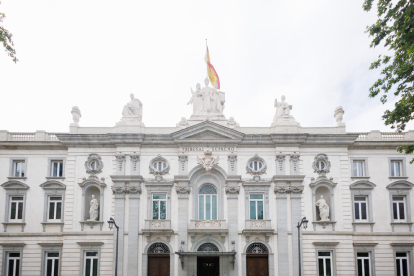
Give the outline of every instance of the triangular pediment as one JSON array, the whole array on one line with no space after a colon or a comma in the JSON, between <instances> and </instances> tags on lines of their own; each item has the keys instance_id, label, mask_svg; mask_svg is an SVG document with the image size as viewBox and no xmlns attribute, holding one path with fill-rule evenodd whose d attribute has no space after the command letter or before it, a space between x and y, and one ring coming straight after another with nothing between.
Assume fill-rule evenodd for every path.
<instances>
[{"instance_id":1,"label":"triangular pediment","mask_svg":"<svg viewBox=\"0 0 414 276\"><path fill-rule=\"evenodd\" d=\"M188 127L182 130L172 133L171 136L175 142L196 142L194 143L207 142L219 143L222 142L230 142L237 143L242 141L244 134L240 132L235 130L209 121L205 121L196 125Z\"/></svg>"}]
</instances>

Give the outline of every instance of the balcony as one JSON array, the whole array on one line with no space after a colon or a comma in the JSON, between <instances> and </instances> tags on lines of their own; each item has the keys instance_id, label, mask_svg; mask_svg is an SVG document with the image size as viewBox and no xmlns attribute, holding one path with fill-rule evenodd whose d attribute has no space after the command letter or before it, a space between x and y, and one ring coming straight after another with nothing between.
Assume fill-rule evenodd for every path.
<instances>
[{"instance_id":1,"label":"balcony","mask_svg":"<svg viewBox=\"0 0 414 276\"><path fill-rule=\"evenodd\" d=\"M153 234L163 234L167 237L167 241L170 241L170 237L174 232L171 228L171 220L145 220L145 224L143 229L141 231L143 235L147 238L148 242L150 241L152 233Z\"/></svg>"},{"instance_id":2,"label":"balcony","mask_svg":"<svg viewBox=\"0 0 414 276\"><path fill-rule=\"evenodd\" d=\"M200 235L204 235L208 234L213 235L220 235L223 243L228 232L228 228L227 221L225 220L190 220L190 227L188 228L188 232L193 242L195 241L195 236L199 234Z\"/></svg>"},{"instance_id":3,"label":"balcony","mask_svg":"<svg viewBox=\"0 0 414 276\"><path fill-rule=\"evenodd\" d=\"M255 234L260 234L265 235L265 238L267 242L269 241L269 237L274 234L274 230L271 225L271 220L245 220L245 227L242 233L245 235L247 243L249 240L250 235Z\"/></svg>"}]
</instances>

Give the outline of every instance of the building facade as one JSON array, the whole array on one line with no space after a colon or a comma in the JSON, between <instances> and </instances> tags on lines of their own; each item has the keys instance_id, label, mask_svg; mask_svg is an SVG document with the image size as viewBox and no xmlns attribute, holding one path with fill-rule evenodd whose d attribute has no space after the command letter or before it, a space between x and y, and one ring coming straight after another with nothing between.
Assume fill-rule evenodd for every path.
<instances>
[{"instance_id":1,"label":"building facade","mask_svg":"<svg viewBox=\"0 0 414 276\"><path fill-rule=\"evenodd\" d=\"M399 134L374 131L363 133L347 133L342 118L344 112L341 106L334 111L335 127L302 128L289 113L292 107L283 100L275 101L276 113L270 127L240 127L233 118L227 119L223 114L225 94L210 87L207 82L204 88L197 87L190 101L194 112L188 120L184 118L174 127L147 127L143 124L142 103L131 95L131 101L124 106L122 120L113 128L79 127L81 112L76 106L72 109L73 122L68 133L13 133L0 130L0 217L3 227L0 237L1 275L114 275L118 240L117 275L244 275L271 275L286 276L299 275L299 253L301 258L302 275L414 275L414 238L412 230L414 212L413 169L410 157L395 152L397 145L414 142L414 130ZM111 216L119 227L118 239L116 230L110 230L107 222ZM304 216L308 222L306 230L302 227L299 235L297 226Z\"/></svg>"}]
</instances>

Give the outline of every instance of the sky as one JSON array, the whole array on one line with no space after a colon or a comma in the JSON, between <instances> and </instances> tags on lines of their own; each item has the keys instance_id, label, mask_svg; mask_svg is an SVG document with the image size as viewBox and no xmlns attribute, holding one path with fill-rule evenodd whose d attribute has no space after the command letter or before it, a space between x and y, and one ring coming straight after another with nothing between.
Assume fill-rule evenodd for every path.
<instances>
[{"instance_id":1,"label":"sky","mask_svg":"<svg viewBox=\"0 0 414 276\"><path fill-rule=\"evenodd\" d=\"M16 65L0 48L0 130L32 132L38 130L53 132L68 132L72 117L71 112L72 106L78 106L82 114L79 125L86 127L111 127L122 118L122 108L130 99L128 94L133 93L143 104L143 121L147 127L174 127L182 117L190 118L193 109L187 103L191 97L190 88L203 81L206 76L205 51L207 38L212 62L220 78L221 90L226 93L225 117L234 117L241 127L270 126L275 113L274 100L285 94L286 101L293 106L291 113L302 127L322 127L335 126L334 109L341 105L345 111L344 118L348 132L367 132L371 130L391 131L380 118L386 109L392 108L397 98L391 94L388 103L383 105L378 98L368 98L369 88L380 75L380 70L369 70L370 63L388 51L381 47L374 49L369 47L370 39L365 32L366 26L376 22L376 11L363 12L361 0L283 0L175 1L39 0L1 0L0 11L7 15L3 25L12 33L18 60ZM414 129L414 124L410 123L406 129Z\"/></svg>"}]
</instances>

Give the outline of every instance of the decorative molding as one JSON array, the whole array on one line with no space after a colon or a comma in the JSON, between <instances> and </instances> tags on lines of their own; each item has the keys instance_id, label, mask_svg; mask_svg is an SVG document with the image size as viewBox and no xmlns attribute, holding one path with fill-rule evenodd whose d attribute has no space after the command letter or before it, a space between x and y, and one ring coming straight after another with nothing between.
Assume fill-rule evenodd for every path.
<instances>
[{"instance_id":1,"label":"decorative molding","mask_svg":"<svg viewBox=\"0 0 414 276\"><path fill-rule=\"evenodd\" d=\"M157 157L153 158L150 162L149 168L150 174L152 174L154 175L156 180L158 181L162 181L163 179L162 175L168 174L170 169L170 165L167 159L158 154ZM167 166L159 171L154 168L154 164L157 162L165 162L166 165Z\"/></svg>"},{"instance_id":2,"label":"decorative molding","mask_svg":"<svg viewBox=\"0 0 414 276\"><path fill-rule=\"evenodd\" d=\"M375 188L376 186L375 184L369 181L365 180L360 180L358 181L353 183L348 187L352 190L358 190L362 189L365 190L369 189L371 190Z\"/></svg>"},{"instance_id":3,"label":"decorative molding","mask_svg":"<svg viewBox=\"0 0 414 276\"><path fill-rule=\"evenodd\" d=\"M294 152L293 154L290 154L291 173L291 174L298 175L299 173L299 165L300 157L299 153Z\"/></svg>"},{"instance_id":4,"label":"decorative molding","mask_svg":"<svg viewBox=\"0 0 414 276\"><path fill-rule=\"evenodd\" d=\"M285 168L284 164L285 162L286 154L285 154L281 152L277 154L276 155L276 160L277 168L277 172L281 173L279 174L284 174L284 168Z\"/></svg>"},{"instance_id":5,"label":"decorative molding","mask_svg":"<svg viewBox=\"0 0 414 276\"><path fill-rule=\"evenodd\" d=\"M118 152L115 154L117 166L117 172L123 172L124 170L124 165L126 158L126 157L125 153L119 152Z\"/></svg>"},{"instance_id":6,"label":"decorative molding","mask_svg":"<svg viewBox=\"0 0 414 276\"><path fill-rule=\"evenodd\" d=\"M236 154L232 152L228 154L228 162L230 162L230 170L233 171L235 170L235 166L237 159L237 154Z\"/></svg>"},{"instance_id":7,"label":"decorative molding","mask_svg":"<svg viewBox=\"0 0 414 276\"><path fill-rule=\"evenodd\" d=\"M152 228L165 228L166 226L166 221L160 220L151 220L149 223L149 227Z\"/></svg>"},{"instance_id":8,"label":"decorative molding","mask_svg":"<svg viewBox=\"0 0 414 276\"><path fill-rule=\"evenodd\" d=\"M87 173L90 175L89 178L93 178L98 179L96 175L102 172L102 170L104 165L102 161L100 156L98 154L92 153L93 154L89 154L86 162L85 163L86 174ZM92 163L93 165L95 161L96 167L94 168L92 167Z\"/></svg>"},{"instance_id":9,"label":"decorative molding","mask_svg":"<svg viewBox=\"0 0 414 276\"><path fill-rule=\"evenodd\" d=\"M228 186L226 186L225 189L226 194L231 195L238 195L240 191L240 187Z\"/></svg>"},{"instance_id":10,"label":"decorative molding","mask_svg":"<svg viewBox=\"0 0 414 276\"><path fill-rule=\"evenodd\" d=\"M189 187L180 186L176 186L175 189L178 195L179 194L190 194L191 188Z\"/></svg>"},{"instance_id":11,"label":"decorative molding","mask_svg":"<svg viewBox=\"0 0 414 276\"><path fill-rule=\"evenodd\" d=\"M266 221L260 220L250 220L250 227L255 228L266 228Z\"/></svg>"},{"instance_id":12,"label":"decorative molding","mask_svg":"<svg viewBox=\"0 0 414 276\"><path fill-rule=\"evenodd\" d=\"M27 190L31 187L30 186L22 182L15 180L11 180L6 182L1 185L4 189L9 190L17 190L15 191L22 190Z\"/></svg>"},{"instance_id":13,"label":"decorative molding","mask_svg":"<svg viewBox=\"0 0 414 276\"><path fill-rule=\"evenodd\" d=\"M302 193L304 189L304 186L302 185L300 186L275 186L274 191L276 193L284 194L297 193Z\"/></svg>"},{"instance_id":14,"label":"decorative molding","mask_svg":"<svg viewBox=\"0 0 414 276\"><path fill-rule=\"evenodd\" d=\"M315 178L312 177L311 179L311 183L308 185L313 188L321 184L326 184L333 188L338 184L334 182L332 177L328 179L329 178L324 177L320 176L322 177L318 177L315 182Z\"/></svg>"},{"instance_id":15,"label":"decorative molding","mask_svg":"<svg viewBox=\"0 0 414 276\"><path fill-rule=\"evenodd\" d=\"M319 154L315 156L314 161L312 164L312 167L317 174L319 175L318 178L321 177L326 177L326 174L330 172L331 163L330 162L327 155L325 154ZM324 167L322 168L318 168L317 165L318 162L322 162L324 163Z\"/></svg>"},{"instance_id":16,"label":"decorative molding","mask_svg":"<svg viewBox=\"0 0 414 276\"><path fill-rule=\"evenodd\" d=\"M413 188L414 186L411 182L404 180L398 180L386 186L387 189L392 190L409 190Z\"/></svg>"},{"instance_id":17,"label":"decorative molding","mask_svg":"<svg viewBox=\"0 0 414 276\"><path fill-rule=\"evenodd\" d=\"M112 186L111 189L114 195L115 194L128 194L133 193L131 194L140 193L142 192L142 190L141 186L130 186L124 187L116 186Z\"/></svg>"},{"instance_id":18,"label":"decorative molding","mask_svg":"<svg viewBox=\"0 0 414 276\"><path fill-rule=\"evenodd\" d=\"M201 228L203 229L208 228L220 228L221 226L221 221L219 220L197 220L199 221L195 221L195 227L196 229Z\"/></svg>"},{"instance_id":19,"label":"decorative molding","mask_svg":"<svg viewBox=\"0 0 414 276\"><path fill-rule=\"evenodd\" d=\"M38 185L45 190L64 190L66 189L66 185L58 181L54 180L50 180Z\"/></svg>"},{"instance_id":20,"label":"decorative molding","mask_svg":"<svg viewBox=\"0 0 414 276\"><path fill-rule=\"evenodd\" d=\"M92 228L93 230L94 226L99 224L100 227L100 231L102 231L103 227L104 221L80 221L81 227L81 231L84 231L84 226L85 224L89 226L91 230Z\"/></svg>"},{"instance_id":21,"label":"decorative molding","mask_svg":"<svg viewBox=\"0 0 414 276\"><path fill-rule=\"evenodd\" d=\"M248 159L246 166L246 170L247 174L249 174L253 175L253 180L255 181L259 181L260 179L260 175L265 174L267 169L267 165L264 159L258 156L258 154L255 154L253 158ZM250 169L249 163L256 161L263 163L261 164L263 164L262 168L261 168L256 171L251 168Z\"/></svg>"},{"instance_id":22,"label":"decorative molding","mask_svg":"<svg viewBox=\"0 0 414 276\"><path fill-rule=\"evenodd\" d=\"M188 162L188 155L183 152L178 155L178 160L180 164L180 170L181 172L185 172L186 170L186 162Z\"/></svg>"},{"instance_id":23,"label":"decorative molding","mask_svg":"<svg viewBox=\"0 0 414 276\"><path fill-rule=\"evenodd\" d=\"M212 152L208 150L204 152L204 157L200 158L197 155L197 163L202 166L205 170L206 173L210 173L214 165L218 165L219 163L219 157L215 158L212 157Z\"/></svg>"},{"instance_id":24,"label":"decorative molding","mask_svg":"<svg viewBox=\"0 0 414 276\"><path fill-rule=\"evenodd\" d=\"M91 178L91 177L87 179L84 177L82 182L77 184L81 187L83 187L89 184L94 184L101 188L107 187L106 186L105 179L103 176L100 180L102 181L99 181L97 177L95 178Z\"/></svg>"}]
</instances>

